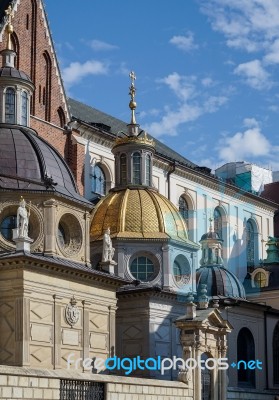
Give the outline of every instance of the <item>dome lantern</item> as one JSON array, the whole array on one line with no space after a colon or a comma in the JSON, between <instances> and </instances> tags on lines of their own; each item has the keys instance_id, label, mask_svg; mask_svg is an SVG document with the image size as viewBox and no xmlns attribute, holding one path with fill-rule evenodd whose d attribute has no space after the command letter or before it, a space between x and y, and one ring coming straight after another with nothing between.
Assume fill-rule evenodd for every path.
<instances>
[{"instance_id":1,"label":"dome lantern","mask_svg":"<svg viewBox=\"0 0 279 400\"><path fill-rule=\"evenodd\" d=\"M135 111L137 106L135 99L136 90L135 86L136 74L132 71L129 75L131 79L131 85L129 89L129 94L131 98L129 103L129 107L131 111L131 122L127 125L128 129L128 135L123 133L124 136L117 138L113 147L112 151L115 156L115 172L116 182L115 187L118 189L128 187L137 187L141 186L148 187L152 187L152 180L153 158L155 149L153 140L148 138L146 133L143 130L139 131L139 124L136 123Z\"/></svg>"},{"instance_id":2,"label":"dome lantern","mask_svg":"<svg viewBox=\"0 0 279 400\"><path fill-rule=\"evenodd\" d=\"M7 41L6 48L1 52L2 58L2 66L0 69L0 123L5 123L17 125L30 126L30 100L34 90L34 85L29 77L22 71L17 70L15 67L15 60L16 54L12 49L11 36L13 32L13 27L11 22L13 17L13 11L10 5L6 11L8 22L6 27Z\"/></svg>"}]
</instances>

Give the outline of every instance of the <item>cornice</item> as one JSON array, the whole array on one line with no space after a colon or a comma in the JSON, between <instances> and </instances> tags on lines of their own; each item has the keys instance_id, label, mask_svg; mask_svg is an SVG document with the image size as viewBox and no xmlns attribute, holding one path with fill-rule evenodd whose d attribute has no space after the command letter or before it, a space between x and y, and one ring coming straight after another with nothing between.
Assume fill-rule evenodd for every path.
<instances>
[{"instance_id":1,"label":"cornice","mask_svg":"<svg viewBox=\"0 0 279 400\"><path fill-rule=\"evenodd\" d=\"M128 281L115 276L115 277L108 275L110 274L101 273L97 271L88 269L88 271L79 269L73 265L69 267L69 266L59 264L58 262L46 257L44 261L42 260L36 259L36 257L32 258L27 254L18 255L15 253L8 258L2 259L0 258L0 271L13 269L22 270L27 270L41 274L42 270L46 273L51 273L51 275L58 274L60 277L69 278L75 281L79 280L86 282L92 282L113 287L118 288L128 283Z\"/></svg>"}]
</instances>

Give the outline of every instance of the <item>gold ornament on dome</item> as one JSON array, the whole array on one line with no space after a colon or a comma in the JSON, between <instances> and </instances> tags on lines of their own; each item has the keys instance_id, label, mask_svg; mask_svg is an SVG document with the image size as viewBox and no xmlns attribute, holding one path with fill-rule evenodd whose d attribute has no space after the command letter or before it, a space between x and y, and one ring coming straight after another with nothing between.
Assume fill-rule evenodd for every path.
<instances>
[{"instance_id":1,"label":"gold ornament on dome","mask_svg":"<svg viewBox=\"0 0 279 400\"><path fill-rule=\"evenodd\" d=\"M7 36L8 34L7 41L7 48L8 50L12 50L12 47L11 36L14 30L13 29L12 23L12 19L14 16L14 12L10 4L7 10L5 10L5 15L6 13L8 23L6 28Z\"/></svg>"},{"instance_id":2,"label":"gold ornament on dome","mask_svg":"<svg viewBox=\"0 0 279 400\"><path fill-rule=\"evenodd\" d=\"M140 137L137 136L121 137L122 138L118 137L115 141L114 147L115 146L129 143L138 144L144 144L150 146L155 147L155 143L153 139L149 139L147 136L146 132L144 132L144 136Z\"/></svg>"}]
</instances>

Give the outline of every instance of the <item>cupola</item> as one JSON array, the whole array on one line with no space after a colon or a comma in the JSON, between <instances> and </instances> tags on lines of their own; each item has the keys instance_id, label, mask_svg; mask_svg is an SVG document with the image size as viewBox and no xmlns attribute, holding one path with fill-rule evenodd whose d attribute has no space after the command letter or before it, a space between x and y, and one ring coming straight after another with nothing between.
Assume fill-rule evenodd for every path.
<instances>
[{"instance_id":1,"label":"cupola","mask_svg":"<svg viewBox=\"0 0 279 400\"><path fill-rule=\"evenodd\" d=\"M34 91L34 85L29 77L22 71L17 70L15 67L15 60L16 54L12 49L11 36L13 32L12 20L13 16L13 12L11 6L10 5L6 11L8 21L6 28L7 40L6 48L1 52L2 58L2 66L0 69L0 123L15 124L17 125L30 126L30 99Z\"/></svg>"},{"instance_id":2,"label":"cupola","mask_svg":"<svg viewBox=\"0 0 279 400\"><path fill-rule=\"evenodd\" d=\"M153 158L155 149L153 140L148 138L146 132L139 130L139 124L136 123L135 111L137 106L135 99L136 88L134 83L136 78L135 73L130 72L131 84L129 94L131 98L129 103L129 107L131 111L131 121L128 125L128 135L117 138L112 151L115 157L115 181L116 179L115 189L130 187L136 187L140 186L148 187L152 187L152 172Z\"/></svg>"}]
</instances>

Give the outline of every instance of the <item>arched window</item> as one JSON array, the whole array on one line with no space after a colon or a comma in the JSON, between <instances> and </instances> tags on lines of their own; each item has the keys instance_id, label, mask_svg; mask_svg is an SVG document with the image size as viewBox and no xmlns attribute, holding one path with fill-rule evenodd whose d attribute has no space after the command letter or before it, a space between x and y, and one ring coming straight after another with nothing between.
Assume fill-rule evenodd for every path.
<instances>
[{"instance_id":1,"label":"arched window","mask_svg":"<svg viewBox=\"0 0 279 400\"><path fill-rule=\"evenodd\" d=\"M182 255L178 255L174 261L173 266L173 272L174 280L179 284L187 284L190 282L191 276L191 268L187 259Z\"/></svg>"},{"instance_id":2,"label":"arched window","mask_svg":"<svg viewBox=\"0 0 279 400\"><path fill-rule=\"evenodd\" d=\"M254 277L254 282L256 287L259 288L265 287L267 283L267 278L265 273L263 272L257 272Z\"/></svg>"},{"instance_id":3,"label":"arched window","mask_svg":"<svg viewBox=\"0 0 279 400\"><path fill-rule=\"evenodd\" d=\"M127 159L126 154L122 154L120 157L120 184L122 185L126 185L127 183Z\"/></svg>"},{"instance_id":4,"label":"arched window","mask_svg":"<svg viewBox=\"0 0 279 400\"><path fill-rule=\"evenodd\" d=\"M44 59L45 63L45 91L44 95L45 113L45 120L50 122L51 118L51 96L52 78L52 64L51 59L49 54L46 50L43 54Z\"/></svg>"},{"instance_id":5,"label":"arched window","mask_svg":"<svg viewBox=\"0 0 279 400\"><path fill-rule=\"evenodd\" d=\"M140 153L137 152L133 154L133 184L140 184L141 182L141 157Z\"/></svg>"},{"instance_id":6,"label":"arched window","mask_svg":"<svg viewBox=\"0 0 279 400\"><path fill-rule=\"evenodd\" d=\"M278 322L274 330L273 337L273 382L275 385L279 385L279 322Z\"/></svg>"},{"instance_id":7,"label":"arched window","mask_svg":"<svg viewBox=\"0 0 279 400\"><path fill-rule=\"evenodd\" d=\"M64 111L63 111L62 107L59 107L57 111L59 119L60 127L64 128L66 124L66 120Z\"/></svg>"},{"instance_id":8,"label":"arched window","mask_svg":"<svg viewBox=\"0 0 279 400\"><path fill-rule=\"evenodd\" d=\"M185 221L188 228L189 216L189 207L187 202L183 196L180 196L179 201L179 211L181 215Z\"/></svg>"},{"instance_id":9,"label":"arched window","mask_svg":"<svg viewBox=\"0 0 279 400\"><path fill-rule=\"evenodd\" d=\"M154 272L155 270L153 262L148 258L143 256L142 256L135 258L132 262L130 267L130 271L134 278L144 282L152 280L154 276Z\"/></svg>"},{"instance_id":10,"label":"arched window","mask_svg":"<svg viewBox=\"0 0 279 400\"><path fill-rule=\"evenodd\" d=\"M246 224L246 243L247 261L247 265L249 266L253 266L255 262L255 234L253 225L251 221L249 219Z\"/></svg>"},{"instance_id":11,"label":"arched window","mask_svg":"<svg viewBox=\"0 0 279 400\"><path fill-rule=\"evenodd\" d=\"M146 185L151 186L151 157L152 156L148 155L146 157Z\"/></svg>"},{"instance_id":12,"label":"arched window","mask_svg":"<svg viewBox=\"0 0 279 400\"><path fill-rule=\"evenodd\" d=\"M250 360L255 360L255 345L253 336L251 332L248 328L242 328L239 332L237 340L237 351L238 373L238 386L255 387L255 370L249 369L247 365Z\"/></svg>"},{"instance_id":13,"label":"arched window","mask_svg":"<svg viewBox=\"0 0 279 400\"><path fill-rule=\"evenodd\" d=\"M217 208L214 209L214 232L218 234L219 238L222 239L222 216L220 211L217 206Z\"/></svg>"},{"instance_id":14,"label":"arched window","mask_svg":"<svg viewBox=\"0 0 279 400\"><path fill-rule=\"evenodd\" d=\"M212 383L212 371L205 367L201 371L201 378L202 400L211 400L212 398L212 388L213 390ZM210 358L206 353L202 353L201 358L204 362L206 362L208 358Z\"/></svg>"},{"instance_id":15,"label":"arched window","mask_svg":"<svg viewBox=\"0 0 279 400\"><path fill-rule=\"evenodd\" d=\"M92 192L93 192L102 196L106 194L106 182L105 175L101 167L98 164L93 167L92 168L92 173L91 177L92 181Z\"/></svg>"},{"instance_id":16,"label":"arched window","mask_svg":"<svg viewBox=\"0 0 279 400\"><path fill-rule=\"evenodd\" d=\"M8 123L15 124L16 117L15 112L15 105L16 99L15 94L15 90L11 88L9 88L6 90L5 97L5 122Z\"/></svg>"},{"instance_id":17,"label":"arched window","mask_svg":"<svg viewBox=\"0 0 279 400\"><path fill-rule=\"evenodd\" d=\"M28 122L28 96L26 92L24 90L21 95L21 125L27 126Z\"/></svg>"}]
</instances>

